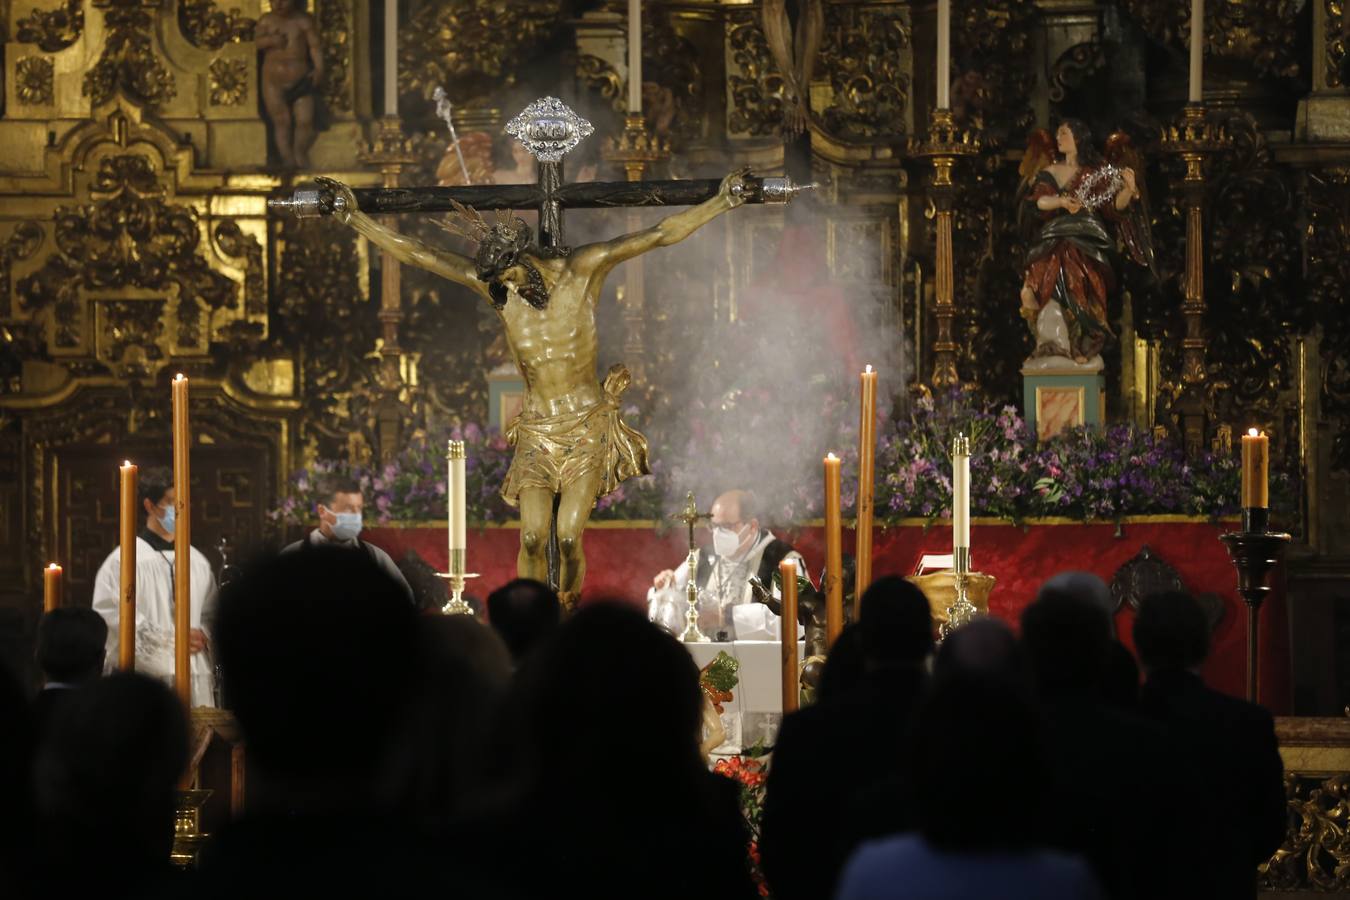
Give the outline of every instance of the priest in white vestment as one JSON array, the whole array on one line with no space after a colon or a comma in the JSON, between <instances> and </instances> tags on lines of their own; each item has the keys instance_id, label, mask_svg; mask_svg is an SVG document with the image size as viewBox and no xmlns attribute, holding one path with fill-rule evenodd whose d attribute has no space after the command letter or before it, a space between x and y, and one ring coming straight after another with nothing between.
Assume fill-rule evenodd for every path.
<instances>
[{"instance_id":1,"label":"priest in white vestment","mask_svg":"<svg viewBox=\"0 0 1350 900\"><path fill-rule=\"evenodd\" d=\"M176 560L173 539L176 523L175 498L171 473L164 469L147 469L140 473L138 488L139 500L146 514L146 523L137 535L135 670L173 685L175 662L174 588ZM210 645L210 631L217 600L217 586L213 569L203 553L193 546L191 550L190 658L192 706L216 707L214 691L214 668ZM121 550L119 546L105 559L95 578L92 606L108 623L107 667L115 667L119 656Z\"/></svg>"},{"instance_id":2,"label":"priest in white vestment","mask_svg":"<svg viewBox=\"0 0 1350 900\"><path fill-rule=\"evenodd\" d=\"M700 550L696 578L699 600L699 629L713 640L778 640L780 632L780 618L763 605L755 603L749 579L755 575L768 589L781 561L793 560L803 574L807 571L802 555L762 526L757 517L753 496L746 490L730 490L717 497L711 509L712 547ZM678 637L686 628L688 559L677 568L658 573L648 593L649 618Z\"/></svg>"}]
</instances>

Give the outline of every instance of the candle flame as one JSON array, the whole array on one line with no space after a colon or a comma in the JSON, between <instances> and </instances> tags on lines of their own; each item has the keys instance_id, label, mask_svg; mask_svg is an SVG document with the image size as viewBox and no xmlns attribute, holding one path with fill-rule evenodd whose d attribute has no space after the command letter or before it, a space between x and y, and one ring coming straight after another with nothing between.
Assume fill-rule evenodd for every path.
<instances>
[{"instance_id":1,"label":"candle flame","mask_svg":"<svg viewBox=\"0 0 1350 900\"><path fill-rule=\"evenodd\" d=\"M132 465L129 460L124 460L123 466L124 468L128 468Z\"/></svg>"},{"instance_id":2,"label":"candle flame","mask_svg":"<svg viewBox=\"0 0 1350 900\"><path fill-rule=\"evenodd\" d=\"M1253 427L1248 429L1248 435L1252 437L1256 437L1260 435L1257 429Z\"/></svg>"},{"instance_id":3,"label":"candle flame","mask_svg":"<svg viewBox=\"0 0 1350 900\"><path fill-rule=\"evenodd\" d=\"M47 567L51 570L59 570L60 566L56 563L52 563Z\"/></svg>"},{"instance_id":4,"label":"candle flame","mask_svg":"<svg viewBox=\"0 0 1350 900\"><path fill-rule=\"evenodd\" d=\"M870 375L873 371L873 365L867 364L865 368L865 373Z\"/></svg>"},{"instance_id":5,"label":"candle flame","mask_svg":"<svg viewBox=\"0 0 1350 900\"><path fill-rule=\"evenodd\" d=\"M177 381L181 381L185 380L185 376L181 373L178 373L174 380Z\"/></svg>"},{"instance_id":6,"label":"candle flame","mask_svg":"<svg viewBox=\"0 0 1350 900\"><path fill-rule=\"evenodd\" d=\"M827 459L834 461L839 458L832 452L827 453Z\"/></svg>"}]
</instances>

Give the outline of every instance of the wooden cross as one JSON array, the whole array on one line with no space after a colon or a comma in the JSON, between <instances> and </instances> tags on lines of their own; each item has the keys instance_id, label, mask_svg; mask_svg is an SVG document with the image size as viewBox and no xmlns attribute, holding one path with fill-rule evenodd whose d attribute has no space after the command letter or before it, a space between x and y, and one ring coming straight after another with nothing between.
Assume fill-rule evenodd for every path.
<instances>
[{"instance_id":1,"label":"wooden cross","mask_svg":"<svg viewBox=\"0 0 1350 900\"><path fill-rule=\"evenodd\" d=\"M537 160L538 179L535 184L368 188L353 190L359 211L374 215L453 212L453 200L481 211L537 209L539 214L538 245L544 249L563 245L563 213L564 209L694 206L716 196L721 183L718 179L563 183L563 157L594 130L592 125L554 98L544 98L530 104L506 126L506 131L521 142ZM289 199L274 198L267 203L274 212L290 212L302 218L329 214L342 202L326 189L300 189ZM747 203L786 204L798 193L816 185L797 185L787 178L748 176L743 197Z\"/></svg>"}]
</instances>

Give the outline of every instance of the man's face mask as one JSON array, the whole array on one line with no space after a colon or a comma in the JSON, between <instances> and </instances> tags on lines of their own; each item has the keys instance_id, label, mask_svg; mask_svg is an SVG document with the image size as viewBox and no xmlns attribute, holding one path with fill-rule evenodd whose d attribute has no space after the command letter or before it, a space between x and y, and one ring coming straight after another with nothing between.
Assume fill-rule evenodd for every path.
<instances>
[{"instance_id":1,"label":"man's face mask","mask_svg":"<svg viewBox=\"0 0 1350 900\"><path fill-rule=\"evenodd\" d=\"M165 532L171 535L175 533L176 519L176 509L175 505L171 504L166 507L158 507L159 514L158 516L161 526Z\"/></svg>"},{"instance_id":2,"label":"man's face mask","mask_svg":"<svg viewBox=\"0 0 1350 900\"><path fill-rule=\"evenodd\" d=\"M330 526L335 538L340 541L350 541L355 539L359 536L363 525L361 512L333 512L336 522Z\"/></svg>"},{"instance_id":3,"label":"man's face mask","mask_svg":"<svg viewBox=\"0 0 1350 900\"><path fill-rule=\"evenodd\" d=\"M740 546L745 526L743 525L735 529L722 526L715 526L713 530L713 548L716 555L726 558L734 556Z\"/></svg>"}]
</instances>

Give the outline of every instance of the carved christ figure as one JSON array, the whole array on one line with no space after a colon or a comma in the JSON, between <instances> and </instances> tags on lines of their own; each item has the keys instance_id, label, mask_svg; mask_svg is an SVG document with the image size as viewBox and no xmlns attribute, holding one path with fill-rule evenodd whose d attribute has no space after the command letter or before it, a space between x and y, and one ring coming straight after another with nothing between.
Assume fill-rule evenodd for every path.
<instances>
[{"instance_id":1,"label":"carved christ figure","mask_svg":"<svg viewBox=\"0 0 1350 900\"><path fill-rule=\"evenodd\" d=\"M559 589L565 604L574 604L586 573L581 537L596 498L615 489L624 479L648 473L646 438L620 420L619 398L631 380L622 364L611 367L602 384L597 375L597 336L594 311L606 277L619 264L654 249L680 242L717 216L744 203L747 169L724 177L717 197L672 215L644 230L576 248L541 248L534 244L530 227L520 218L498 218L491 224L475 211L463 206L446 227L479 243L473 259L394 231L360 212L349 187L328 179L319 179L346 203L334 216L401 261L470 288L491 304L501 320L511 354L526 386L524 409L507 430L516 451L500 493L508 503L519 508L521 523L518 575L543 581L548 577L547 544L557 499L556 525L560 555Z\"/></svg>"}]
</instances>

